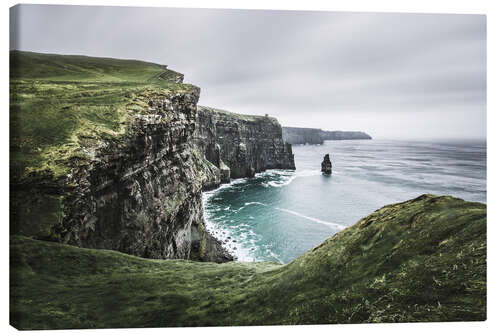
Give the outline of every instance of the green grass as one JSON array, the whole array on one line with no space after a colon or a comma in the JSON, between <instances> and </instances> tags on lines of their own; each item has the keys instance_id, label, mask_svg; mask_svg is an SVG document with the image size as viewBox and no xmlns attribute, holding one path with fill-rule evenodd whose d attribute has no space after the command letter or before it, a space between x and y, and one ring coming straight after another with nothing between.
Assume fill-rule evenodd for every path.
<instances>
[{"instance_id":1,"label":"green grass","mask_svg":"<svg viewBox=\"0 0 500 333\"><path fill-rule=\"evenodd\" d=\"M163 65L133 60L126 60L111 58L103 58L73 55L46 54L20 51L11 51L10 56L10 65L11 79L42 80L46 81L69 82L79 81L82 82L149 82L156 83L162 79L175 82L175 77L182 74L168 69Z\"/></svg>"},{"instance_id":2,"label":"green grass","mask_svg":"<svg viewBox=\"0 0 500 333\"><path fill-rule=\"evenodd\" d=\"M175 83L180 74L159 65L141 61L34 53L30 52L10 51L10 154L11 180L16 183L26 180L27 176L54 179L65 176L71 167L89 159L86 148L96 145L100 140L117 138L125 134L129 121L134 114L147 112L147 102L153 96L169 96L176 93L189 91L196 88L190 85Z\"/></svg>"},{"instance_id":3,"label":"green grass","mask_svg":"<svg viewBox=\"0 0 500 333\"><path fill-rule=\"evenodd\" d=\"M486 206L446 196L440 197L426 195L407 202L386 206L341 232L287 265L268 263L205 263L177 260L155 260L138 258L112 251L84 249L17 236L11 237L11 324L22 329L238 325L383 322L486 320Z\"/></svg>"},{"instance_id":4,"label":"green grass","mask_svg":"<svg viewBox=\"0 0 500 333\"><path fill-rule=\"evenodd\" d=\"M198 105L198 109L200 109L206 111L210 111L214 113L218 113L222 115L226 115L227 116L234 119L238 119L249 122L253 122L260 121L264 119L267 119L276 123L279 124L277 119L274 117L262 115L251 115L235 113L228 111L205 106Z\"/></svg>"}]
</instances>

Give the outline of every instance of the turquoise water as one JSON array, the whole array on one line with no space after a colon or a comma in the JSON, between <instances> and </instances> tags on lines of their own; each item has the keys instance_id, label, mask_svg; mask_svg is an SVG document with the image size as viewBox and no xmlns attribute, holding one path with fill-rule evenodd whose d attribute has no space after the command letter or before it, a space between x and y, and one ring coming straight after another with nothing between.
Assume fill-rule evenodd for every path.
<instances>
[{"instance_id":1,"label":"turquoise water","mask_svg":"<svg viewBox=\"0 0 500 333\"><path fill-rule=\"evenodd\" d=\"M485 141L416 142L381 140L348 140L344 141L327 141L322 145L293 146L297 171L268 170L251 179L238 179L213 191L204 193L205 218L208 230L224 243L225 247L243 261L273 261L288 263L339 231L384 205L410 199L424 193L448 194L472 201L486 202L486 145ZM330 153L334 170L332 176L323 176L319 170L321 162L325 153Z\"/></svg>"}]
</instances>

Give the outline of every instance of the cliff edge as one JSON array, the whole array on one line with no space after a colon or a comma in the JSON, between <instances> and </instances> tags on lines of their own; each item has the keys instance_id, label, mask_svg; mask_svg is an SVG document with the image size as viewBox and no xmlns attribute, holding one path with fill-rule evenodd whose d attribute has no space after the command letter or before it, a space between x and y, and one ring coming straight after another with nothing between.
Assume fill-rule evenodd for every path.
<instances>
[{"instance_id":1,"label":"cliff edge","mask_svg":"<svg viewBox=\"0 0 500 333\"><path fill-rule=\"evenodd\" d=\"M321 129L310 128L288 127L283 127L283 138L287 143L292 144L323 144L324 141L333 140L369 140L373 138L369 135L360 131L325 131Z\"/></svg>"},{"instance_id":2,"label":"cliff edge","mask_svg":"<svg viewBox=\"0 0 500 333\"><path fill-rule=\"evenodd\" d=\"M272 117L236 114L223 110L202 106L198 106L197 115L197 124L194 136L195 144L208 160L224 172L221 181L226 183L231 178L253 177L255 173L264 171L268 169L295 169L294 158L290 144L283 143L282 129L277 119Z\"/></svg>"}]
</instances>

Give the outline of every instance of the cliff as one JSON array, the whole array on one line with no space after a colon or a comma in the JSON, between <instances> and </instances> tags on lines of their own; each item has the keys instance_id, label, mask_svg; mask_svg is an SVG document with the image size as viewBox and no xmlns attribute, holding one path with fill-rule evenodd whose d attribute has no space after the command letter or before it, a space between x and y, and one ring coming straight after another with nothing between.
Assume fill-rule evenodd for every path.
<instances>
[{"instance_id":1,"label":"cliff","mask_svg":"<svg viewBox=\"0 0 500 333\"><path fill-rule=\"evenodd\" d=\"M321 129L306 128L290 127L283 127L283 137L284 141L290 144L322 144L324 140L321 135Z\"/></svg>"},{"instance_id":2,"label":"cliff","mask_svg":"<svg viewBox=\"0 0 500 333\"><path fill-rule=\"evenodd\" d=\"M283 138L285 142L292 144L323 144L324 141L331 140L354 140L373 139L369 135L363 132L357 131L324 131L320 129L307 128L291 127L283 127Z\"/></svg>"},{"instance_id":3,"label":"cliff","mask_svg":"<svg viewBox=\"0 0 500 333\"><path fill-rule=\"evenodd\" d=\"M328 140L369 140L373 138L369 135L363 132L359 131L324 131L322 130L320 134L323 139L323 140L327 141Z\"/></svg>"},{"instance_id":4,"label":"cliff","mask_svg":"<svg viewBox=\"0 0 500 333\"><path fill-rule=\"evenodd\" d=\"M10 211L11 233L91 248L116 250L138 256L152 258L173 258L223 262L233 259L205 229L203 218L201 191L233 178L248 176L268 168L293 167L291 148L284 145L281 136L281 127L275 119L261 119L220 112L197 111L199 88L182 82L183 75L159 65L135 61L75 56L65 56L13 51L11 57Z\"/></svg>"},{"instance_id":5,"label":"cliff","mask_svg":"<svg viewBox=\"0 0 500 333\"><path fill-rule=\"evenodd\" d=\"M18 236L11 238L11 324L20 329L38 329L239 325L446 321L474 321L486 319L486 205L445 196L423 195L413 200L386 206L340 232L287 265L268 263L243 263L235 262L220 264L173 260L160 261L144 259L110 251L84 249L56 243L40 241Z\"/></svg>"},{"instance_id":6,"label":"cliff","mask_svg":"<svg viewBox=\"0 0 500 333\"><path fill-rule=\"evenodd\" d=\"M275 118L263 116L244 115L232 113L226 111L202 106L198 106L197 119L197 124L194 136L195 144L205 157L209 161L221 170L221 182L228 182L232 178L253 177L255 173L271 169L295 169L294 159L290 145L283 142L281 126Z\"/></svg>"}]
</instances>

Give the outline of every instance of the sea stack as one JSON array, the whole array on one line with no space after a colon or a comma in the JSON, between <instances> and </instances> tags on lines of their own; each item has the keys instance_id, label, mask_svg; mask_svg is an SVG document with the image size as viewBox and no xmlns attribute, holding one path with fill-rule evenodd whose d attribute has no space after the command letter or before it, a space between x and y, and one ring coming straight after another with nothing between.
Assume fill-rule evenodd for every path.
<instances>
[{"instance_id":1,"label":"sea stack","mask_svg":"<svg viewBox=\"0 0 500 333\"><path fill-rule=\"evenodd\" d=\"M325 174L330 175L332 172L332 164L329 157L329 153L324 156L323 162L321 164L321 170L323 174Z\"/></svg>"}]
</instances>

